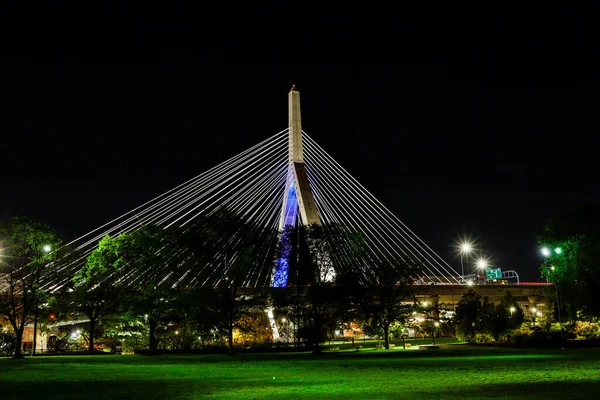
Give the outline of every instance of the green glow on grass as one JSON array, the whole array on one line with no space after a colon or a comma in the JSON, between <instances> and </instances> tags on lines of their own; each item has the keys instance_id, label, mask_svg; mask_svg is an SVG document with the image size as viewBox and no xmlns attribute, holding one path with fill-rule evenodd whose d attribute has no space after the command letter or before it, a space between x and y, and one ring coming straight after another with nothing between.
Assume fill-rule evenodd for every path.
<instances>
[{"instance_id":1,"label":"green glow on grass","mask_svg":"<svg viewBox=\"0 0 600 400\"><path fill-rule=\"evenodd\" d=\"M0 399L93 399L120 398L147 400L151 398L170 399L250 399L300 398L305 399L366 398L370 400L396 398L424 399L501 398L521 399L542 398L550 400L572 398L600 392L600 349L593 349L561 351L556 349L474 349L463 348L420 351L361 351L353 353L332 353L317 355L306 353L215 355L111 356L56 356L29 358L22 360L0 359Z\"/></svg>"}]
</instances>

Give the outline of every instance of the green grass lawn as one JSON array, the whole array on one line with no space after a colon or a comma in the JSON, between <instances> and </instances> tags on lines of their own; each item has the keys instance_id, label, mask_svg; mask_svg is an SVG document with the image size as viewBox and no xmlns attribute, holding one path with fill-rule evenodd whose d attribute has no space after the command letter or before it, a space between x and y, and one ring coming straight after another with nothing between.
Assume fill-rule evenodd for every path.
<instances>
[{"instance_id":1,"label":"green grass lawn","mask_svg":"<svg viewBox=\"0 0 600 400\"><path fill-rule=\"evenodd\" d=\"M19 360L0 358L0 399L291 399L454 399L600 399L600 349L509 349L457 347L434 350L399 349L326 352L322 354L296 353L217 355L172 355L150 356L116 355L86 356L41 356Z\"/></svg>"}]
</instances>

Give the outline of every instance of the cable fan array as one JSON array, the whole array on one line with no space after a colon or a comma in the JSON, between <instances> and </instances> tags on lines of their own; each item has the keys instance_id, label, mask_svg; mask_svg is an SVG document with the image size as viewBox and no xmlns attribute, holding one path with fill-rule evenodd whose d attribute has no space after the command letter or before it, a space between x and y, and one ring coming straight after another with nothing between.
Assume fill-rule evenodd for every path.
<instances>
[{"instance_id":1,"label":"cable fan array","mask_svg":"<svg viewBox=\"0 0 600 400\"><path fill-rule=\"evenodd\" d=\"M259 251L252 267L238 281L244 286L260 287L272 285L275 262L269 251L278 239L280 224L286 219L282 215L283 204L287 200L289 185L294 175L289 154L288 129L285 129L239 154L180 185L74 240L66 245L75 250L77 257L57 261L57 276L43 284L46 289L53 291L62 289L84 264L88 255L97 247L99 241L106 235L115 236L133 231L143 226L151 225L184 231L222 207L265 231L265 246L272 246ZM377 266L381 262L396 260L418 260L419 272L427 282L458 283L458 274L359 183L312 139L304 132L303 137L304 157L310 185L323 224L334 223L364 235L371 263L362 263L360 272L367 282L377 281ZM160 284L183 288L189 287L216 286L230 273L230 267L238 255L235 251L226 258L220 248L225 247L236 249L236 238L225 233L214 246L215 258L201 261L193 257L193 249L183 246L168 251L172 256L164 267L165 273ZM138 284L146 272L140 269L128 271L122 279L125 284Z\"/></svg>"},{"instance_id":2,"label":"cable fan array","mask_svg":"<svg viewBox=\"0 0 600 400\"><path fill-rule=\"evenodd\" d=\"M82 236L66 244L76 251L77 258L57 262L56 278L45 283L44 287L50 290L60 290L81 268L86 261L87 256L97 247L99 241L106 235L117 236L122 233L131 232L145 225L154 225L166 228L176 228L184 230L199 218L213 212L219 208L224 208L243 217L256 226L277 234L284 190L288 173L288 129L276 134L222 163ZM210 285L215 286L224 278L228 268L236 259L235 253L227 261L224 257L216 258L203 266L191 265L186 268L186 263L192 258L186 255L190 249L181 248L174 253L172 268L178 270L181 278L170 276L169 282L173 282L173 286L184 287ZM269 281L273 266L271 260L263 259L251 275L242 280L243 286L260 286L266 284L262 280ZM192 275L195 270L201 270L204 276ZM223 245L231 238L223 238Z\"/></svg>"},{"instance_id":3,"label":"cable fan array","mask_svg":"<svg viewBox=\"0 0 600 400\"><path fill-rule=\"evenodd\" d=\"M319 146L310 136L303 132L303 140L304 158L312 191L323 223L334 223L362 233L365 239L368 257L373 262L363 265L362 274L367 281L377 281L377 266L387 262L404 261L419 269L418 273L423 282L434 282L440 284L459 284L458 273L442 259L352 176L332 157Z\"/></svg>"}]
</instances>

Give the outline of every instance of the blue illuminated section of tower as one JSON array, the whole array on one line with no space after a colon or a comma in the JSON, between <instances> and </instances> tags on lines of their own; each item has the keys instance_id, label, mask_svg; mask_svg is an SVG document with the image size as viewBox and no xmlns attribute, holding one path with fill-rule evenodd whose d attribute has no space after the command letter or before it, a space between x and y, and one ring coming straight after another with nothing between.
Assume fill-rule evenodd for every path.
<instances>
[{"instance_id":1,"label":"blue illuminated section of tower","mask_svg":"<svg viewBox=\"0 0 600 400\"><path fill-rule=\"evenodd\" d=\"M286 287L289 273L289 262L291 254L291 246L281 245L282 250L279 258L277 262L273 282L273 287ZM283 223L283 226L294 226L296 222L298 207L297 197L294 185L292 184L289 186L287 198L285 205L285 211ZM285 236L289 232L284 229L279 243L287 243L289 238Z\"/></svg>"},{"instance_id":2,"label":"blue illuminated section of tower","mask_svg":"<svg viewBox=\"0 0 600 400\"><path fill-rule=\"evenodd\" d=\"M295 226L296 220L298 209L298 205L296 193L293 183L289 188L288 193L288 197L287 197L285 213L283 226Z\"/></svg>"},{"instance_id":3,"label":"blue illuminated section of tower","mask_svg":"<svg viewBox=\"0 0 600 400\"><path fill-rule=\"evenodd\" d=\"M294 227L298 224L306 225L321 224L316 204L310 186L307 172L304 164L302 142L302 131L300 101L300 94L294 84L288 94L289 149L288 154L288 172L283 200L282 214L279 227L281 232L280 243L281 252L274 268L272 287L286 287L288 282L289 268L292 246L288 237L290 230L285 228L290 226Z\"/></svg>"}]
</instances>

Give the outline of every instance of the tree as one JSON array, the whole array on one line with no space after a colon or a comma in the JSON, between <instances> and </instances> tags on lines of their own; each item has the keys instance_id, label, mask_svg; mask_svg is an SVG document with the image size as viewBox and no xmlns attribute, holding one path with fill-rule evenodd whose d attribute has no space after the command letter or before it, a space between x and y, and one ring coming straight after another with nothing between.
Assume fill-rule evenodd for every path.
<instances>
[{"instance_id":1,"label":"tree","mask_svg":"<svg viewBox=\"0 0 600 400\"><path fill-rule=\"evenodd\" d=\"M508 330L508 325L510 321L510 317L505 309L499 306L495 306L494 303L490 302L488 297L484 297L478 315L478 320L476 324L478 328L478 333L491 335L494 340L499 340L502 335Z\"/></svg>"},{"instance_id":2,"label":"tree","mask_svg":"<svg viewBox=\"0 0 600 400\"><path fill-rule=\"evenodd\" d=\"M248 296L241 293L241 288L249 285L250 282L262 281L265 277L265 266L267 266L270 274L275 256L276 245L273 232L255 224L246 217L225 208L219 208L209 215L200 218L181 235L180 240L192 253L192 264L199 266L199 270L195 272L196 276L206 282L210 282L217 287L215 303L220 309L225 321L227 332L229 353L234 354L233 341L233 332L237 319L242 316L245 308L256 307L262 300L255 296ZM205 268L208 264L213 268Z\"/></svg>"},{"instance_id":3,"label":"tree","mask_svg":"<svg viewBox=\"0 0 600 400\"><path fill-rule=\"evenodd\" d=\"M480 327L478 319L482 305L481 296L472 289L469 289L468 292L463 295L457 306L454 319L457 337L466 339L469 343L473 341L476 330Z\"/></svg>"},{"instance_id":4,"label":"tree","mask_svg":"<svg viewBox=\"0 0 600 400\"><path fill-rule=\"evenodd\" d=\"M71 296L77 309L87 315L90 320L90 329L89 352L94 350L94 332L98 320L114 311L119 300L130 310L144 316L149 328L149 348L152 353L156 352L158 341L157 327L169 307L168 303L172 293L160 287L160 283L169 275L169 264L173 262L176 251L173 232L154 226L143 226L135 231L122 234L115 238L107 236L100 241L98 248L89 255L84 266L73 279L74 287Z\"/></svg>"},{"instance_id":5,"label":"tree","mask_svg":"<svg viewBox=\"0 0 600 400\"><path fill-rule=\"evenodd\" d=\"M272 336L268 317L263 308L251 308L236 321L235 325L240 335L241 340L246 343L256 343L269 340Z\"/></svg>"},{"instance_id":6,"label":"tree","mask_svg":"<svg viewBox=\"0 0 600 400\"><path fill-rule=\"evenodd\" d=\"M352 283L366 282L364 275L357 271L365 271L364 242L362 235L353 232L342 225L336 224L313 225L303 226L298 229L297 248L298 262L295 266L298 271L297 284L308 285L308 292L306 297L308 312L310 316L309 321L311 325L309 343L314 352L320 352L320 342L326 339L328 327L335 326L338 315L333 310L341 304L336 296L336 292L333 288L334 284L339 283L345 285Z\"/></svg>"},{"instance_id":7,"label":"tree","mask_svg":"<svg viewBox=\"0 0 600 400\"><path fill-rule=\"evenodd\" d=\"M266 303L264 298L256 294L250 296L241 292L241 288L247 273L253 267L258 243L252 243L258 238L252 235L252 229L243 237L237 242L240 247L235 251L232 262L228 260L232 259L226 256L225 267L228 271L218 289L221 307L226 318L226 322L228 337L228 349L230 354L234 353L233 333L237 321L245 316L245 312L251 309L255 309L261 307L266 307ZM225 256L230 249L224 248Z\"/></svg>"},{"instance_id":8,"label":"tree","mask_svg":"<svg viewBox=\"0 0 600 400\"><path fill-rule=\"evenodd\" d=\"M156 354L170 320L176 312L174 307L178 298L179 293L178 291L150 283L142 286L130 293L126 300L129 309L132 314L136 314L142 317L148 329L148 352L151 354Z\"/></svg>"},{"instance_id":9,"label":"tree","mask_svg":"<svg viewBox=\"0 0 600 400\"><path fill-rule=\"evenodd\" d=\"M120 256L125 237L122 235L113 239L107 235L100 240L97 248L91 252L81 270L75 275L67 292L59 296L66 296L66 301L70 307L71 311L84 313L89 319L89 328L88 351L93 354L96 327L101 318L111 314L116 309L122 288L119 282L119 272L123 262Z\"/></svg>"},{"instance_id":10,"label":"tree","mask_svg":"<svg viewBox=\"0 0 600 400\"><path fill-rule=\"evenodd\" d=\"M520 327L524 319L523 310L517 305L516 299L507 291L502 301L496 305L490 301L487 297L482 298L471 288L461 299L458 304L454 321L457 337L465 339L471 343L475 339L475 334L490 335L495 340L500 340L504 337L511 331Z\"/></svg>"},{"instance_id":11,"label":"tree","mask_svg":"<svg viewBox=\"0 0 600 400\"><path fill-rule=\"evenodd\" d=\"M218 292L214 288L208 287L202 287L187 291L183 291L179 299L180 308L189 323L198 335L198 339L201 347L205 344L219 340L227 335L227 326L223 318L222 309Z\"/></svg>"},{"instance_id":12,"label":"tree","mask_svg":"<svg viewBox=\"0 0 600 400\"><path fill-rule=\"evenodd\" d=\"M356 301L355 305L359 318L362 322L362 328L374 332L380 332L384 339L385 348L389 350L389 340L390 326L395 323L406 324L415 303L414 290L412 286L413 280L410 275L411 268L407 262L397 261L393 263L382 263L386 266L378 268L381 274L379 284L366 286L357 290L354 297Z\"/></svg>"},{"instance_id":13,"label":"tree","mask_svg":"<svg viewBox=\"0 0 600 400\"><path fill-rule=\"evenodd\" d=\"M541 247L547 248L548 257L540 267L541 275L557 283L551 288L557 296L556 290L559 288L562 315L567 319L577 319L578 312L585 317L600 317L600 304L597 300L597 294L600 289L600 202L588 202L570 208L559 213L548 220L544 226L542 232L537 239Z\"/></svg>"},{"instance_id":14,"label":"tree","mask_svg":"<svg viewBox=\"0 0 600 400\"><path fill-rule=\"evenodd\" d=\"M141 227L137 230L120 236L119 255L119 262L122 267L122 274L130 277L125 282L129 287L130 295L127 300L130 311L143 315L148 327L149 353L157 353L160 338L159 326L165 323L165 317L173 311L173 302L178 296L178 292L165 285L168 281L171 265L176 264L177 256L176 236L174 231L150 225Z\"/></svg>"},{"instance_id":15,"label":"tree","mask_svg":"<svg viewBox=\"0 0 600 400\"><path fill-rule=\"evenodd\" d=\"M40 281L48 272L56 251L60 244L53 230L46 225L26 218L14 218L0 226L0 314L8 320L14 332L15 340L14 358L22 358L22 339L24 328L28 323L35 322L37 301L43 292L40 288Z\"/></svg>"},{"instance_id":16,"label":"tree","mask_svg":"<svg viewBox=\"0 0 600 400\"><path fill-rule=\"evenodd\" d=\"M507 291L502 301L496 308L500 310L510 316L507 326L507 331L518 329L522 325L524 321L524 313L521 307L519 307L515 298L509 291Z\"/></svg>"}]
</instances>

